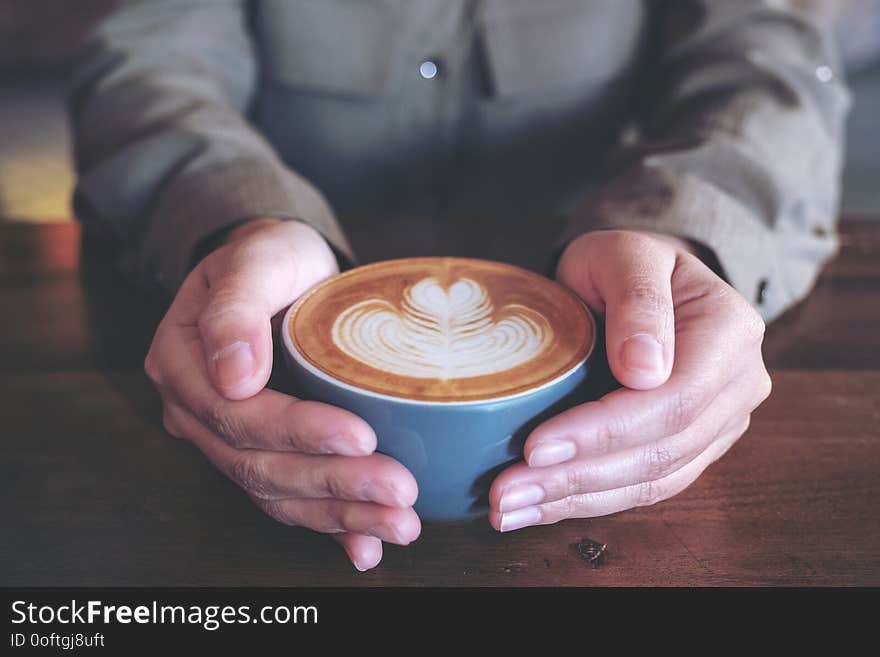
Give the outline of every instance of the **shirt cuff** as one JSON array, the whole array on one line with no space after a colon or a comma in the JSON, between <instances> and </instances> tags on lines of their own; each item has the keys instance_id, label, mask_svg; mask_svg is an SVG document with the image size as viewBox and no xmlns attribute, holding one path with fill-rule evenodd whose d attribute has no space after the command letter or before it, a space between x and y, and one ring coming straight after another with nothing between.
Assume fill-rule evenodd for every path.
<instances>
[{"instance_id":1,"label":"shirt cuff","mask_svg":"<svg viewBox=\"0 0 880 657\"><path fill-rule=\"evenodd\" d=\"M720 269L717 273L742 294L760 313L767 322L774 319L796 300L797 292L788 289L772 232L745 206L710 183L698 177L644 166L618 177L595 193L567 225L561 241L566 243L584 232L607 229L636 230L659 232L691 240L712 251Z\"/></svg>"},{"instance_id":2,"label":"shirt cuff","mask_svg":"<svg viewBox=\"0 0 880 657\"><path fill-rule=\"evenodd\" d=\"M268 217L303 221L320 232L344 266L355 263L356 259L327 201L312 185L278 163L259 160L240 160L171 181L159 198L140 249L133 256L133 263L152 283L172 293L179 287L195 262L198 245L217 232L253 218Z\"/></svg>"}]
</instances>

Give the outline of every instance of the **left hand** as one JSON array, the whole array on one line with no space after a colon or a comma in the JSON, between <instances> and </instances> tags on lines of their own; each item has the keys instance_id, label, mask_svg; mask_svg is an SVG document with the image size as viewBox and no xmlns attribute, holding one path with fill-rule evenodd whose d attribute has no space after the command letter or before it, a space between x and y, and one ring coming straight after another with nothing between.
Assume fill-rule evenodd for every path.
<instances>
[{"instance_id":1,"label":"left hand","mask_svg":"<svg viewBox=\"0 0 880 657\"><path fill-rule=\"evenodd\" d=\"M559 262L557 278L577 293L596 314L605 318L607 355L612 372L623 387L595 401L572 408L536 427L524 445L524 461L507 468L495 480L490 491L490 524L502 532L533 525L550 524L564 519L600 516L665 500L684 490L746 431L751 413L769 394L772 386L760 352L765 324L748 302L697 258L688 242L672 237L628 231L600 231L582 235L569 244Z\"/></svg>"}]
</instances>

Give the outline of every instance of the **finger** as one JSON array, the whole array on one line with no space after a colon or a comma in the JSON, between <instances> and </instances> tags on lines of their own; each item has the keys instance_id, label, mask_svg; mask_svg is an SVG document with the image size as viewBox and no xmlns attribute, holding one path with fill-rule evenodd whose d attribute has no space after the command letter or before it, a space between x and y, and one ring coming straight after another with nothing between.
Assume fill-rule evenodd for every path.
<instances>
[{"instance_id":1,"label":"finger","mask_svg":"<svg viewBox=\"0 0 880 657\"><path fill-rule=\"evenodd\" d=\"M161 388L179 399L181 405L191 411L202 424L233 447L313 453L333 453L351 456L358 456L372 453L376 446L375 432L364 420L345 410L318 402L302 401L271 389L265 389L250 398L239 401L231 401L218 394L209 381L199 339L191 330L170 327L162 329L161 346L152 357L163 374Z\"/></svg>"},{"instance_id":2,"label":"finger","mask_svg":"<svg viewBox=\"0 0 880 657\"><path fill-rule=\"evenodd\" d=\"M362 534L400 545L408 545L420 535L421 525L418 516L411 508L393 508L365 502L355 502L327 499L293 499L271 500L252 498L257 505L273 518L286 524L305 527L324 533L339 533L344 532Z\"/></svg>"},{"instance_id":3,"label":"finger","mask_svg":"<svg viewBox=\"0 0 880 657\"><path fill-rule=\"evenodd\" d=\"M354 501L369 501L384 505L406 508L414 504L418 491L415 479L403 465L386 455L376 454L360 457L322 456L249 449L239 450L231 447L203 426L192 416L178 407L170 412L174 417L174 425L198 447L213 465L253 496L267 499L290 498L332 498Z\"/></svg>"},{"instance_id":4,"label":"finger","mask_svg":"<svg viewBox=\"0 0 880 657\"><path fill-rule=\"evenodd\" d=\"M741 297L725 286L706 293L700 309L692 312L684 305L676 321L676 355L672 373L668 381L658 388L642 391L619 389L596 401L575 407L544 422L531 433L524 446L524 456L531 467L543 467L581 458L609 453L652 442L683 431L703 413L730 380L739 379L748 382L756 405L769 394L771 384L761 357L763 322Z\"/></svg>"},{"instance_id":5,"label":"finger","mask_svg":"<svg viewBox=\"0 0 880 657\"><path fill-rule=\"evenodd\" d=\"M714 442L740 424L753 408L734 387L725 391L703 415L683 432L654 442L599 457L579 459L560 465L543 468L532 468L522 463L515 464L498 475L490 490L490 506L498 511L507 512L531 505L550 502L578 494L606 491L664 478L696 459Z\"/></svg>"},{"instance_id":6,"label":"finger","mask_svg":"<svg viewBox=\"0 0 880 657\"><path fill-rule=\"evenodd\" d=\"M490 489L489 504L498 510L506 511L538 501L547 502L580 493L603 491L664 477L690 462L706 449L718 436L731 430L743 417L747 417L764 397L757 397L754 383L750 380L736 380L729 382L706 411L684 430L676 434L609 453L591 455L548 467L531 467L522 462L512 465L497 476Z\"/></svg>"},{"instance_id":7,"label":"finger","mask_svg":"<svg viewBox=\"0 0 880 657\"><path fill-rule=\"evenodd\" d=\"M342 545L355 568L362 572L373 568L379 564L383 554L382 543L380 539L374 537L351 533L333 534L334 539Z\"/></svg>"},{"instance_id":8,"label":"finger","mask_svg":"<svg viewBox=\"0 0 880 657\"><path fill-rule=\"evenodd\" d=\"M245 399L266 386L272 367L272 343L271 318L295 300L304 291L333 272L310 264L316 261L315 248L327 249L326 245L315 246L312 230L302 225L300 239L271 240L272 230L261 233L262 237L227 246L228 254L205 262L204 275L207 288L207 302L197 321L210 376L217 390L229 399ZM297 225L279 226L278 233L287 236L290 230L298 230ZM213 263L221 260L224 266L216 268Z\"/></svg>"},{"instance_id":9,"label":"finger","mask_svg":"<svg viewBox=\"0 0 880 657\"><path fill-rule=\"evenodd\" d=\"M575 276L567 275L567 281L583 299L601 299L605 314L607 354L611 370L619 382L629 388L644 390L657 387L667 380L672 368L675 344L673 301L671 281L676 261L676 252L671 246L648 235L623 232L610 232L601 240L585 240L583 250L576 255L583 269ZM603 248L613 238L613 248Z\"/></svg>"},{"instance_id":10,"label":"finger","mask_svg":"<svg viewBox=\"0 0 880 657\"><path fill-rule=\"evenodd\" d=\"M697 458L667 477L613 490L575 495L552 502L527 507L503 514L493 510L489 515L490 524L499 531L510 531L533 525L551 524L567 518L583 518L604 516L639 506L647 506L673 497L693 483L708 466L723 455L738 439L742 433L741 426L719 438Z\"/></svg>"}]
</instances>

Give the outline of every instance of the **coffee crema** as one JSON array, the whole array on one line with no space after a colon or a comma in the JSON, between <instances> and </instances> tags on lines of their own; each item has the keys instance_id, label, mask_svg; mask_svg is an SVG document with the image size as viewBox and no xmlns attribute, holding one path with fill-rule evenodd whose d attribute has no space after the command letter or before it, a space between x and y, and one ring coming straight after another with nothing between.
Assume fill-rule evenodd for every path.
<instances>
[{"instance_id":1,"label":"coffee crema","mask_svg":"<svg viewBox=\"0 0 880 657\"><path fill-rule=\"evenodd\" d=\"M441 402L488 400L522 393L553 381L587 359L595 338L591 316L581 300L566 288L546 278L512 265L475 259L423 257L386 261L357 268L330 279L305 295L293 306L286 329L299 356L329 377L363 390L410 400Z\"/></svg>"}]
</instances>

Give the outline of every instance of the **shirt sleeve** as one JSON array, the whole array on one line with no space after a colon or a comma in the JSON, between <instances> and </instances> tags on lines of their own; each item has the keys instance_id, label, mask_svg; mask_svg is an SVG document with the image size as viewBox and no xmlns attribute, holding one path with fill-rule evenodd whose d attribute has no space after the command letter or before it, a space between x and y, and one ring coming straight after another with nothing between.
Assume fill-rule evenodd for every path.
<instances>
[{"instance_id":1,"label":"shirt sleeve","mask_svg":"<svg viewBox=\"0 0 880 657\"><path fill-rule=\"evenodd\" d=\"M637 138L621 149L612 175L573 217L566 230L565 241L588 230L613 228L657 231L691 239L712 251L726 280L756 306L768 322L809 293L823 264L837 251L836 232L843 124L851 101L828 33L804 17L785 8L785 2L766 0L703 0L696 2L667 2L659 13L655 64L650 68L642 105L647 108Z\"/></svg>"},{"instance_id":2,"label":"shirt sleeve","mask_svg":"<svg viewBox=\"0 0 880 657\"><path fill-rule=\"evenodd\" d=\"M122 269L146 286L173 293L189 271L197 245L214 233L251 218L266 216L304 221L320 231L338 254L352 260L350 248L325 198L307 181L289 169L245 117L257 83L257 60L247 28L246 3L241 0L144 0L126 2L101 23L83 46L70 82L69 106L79 178L73 205L80 221L120 241Z\"/></svg>"}]
</instances>

